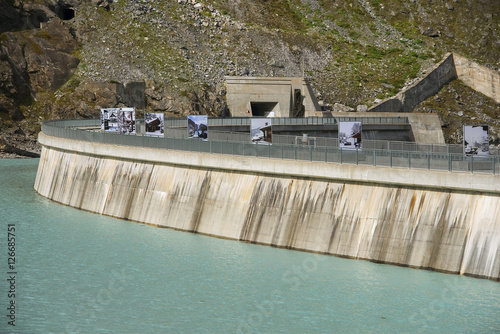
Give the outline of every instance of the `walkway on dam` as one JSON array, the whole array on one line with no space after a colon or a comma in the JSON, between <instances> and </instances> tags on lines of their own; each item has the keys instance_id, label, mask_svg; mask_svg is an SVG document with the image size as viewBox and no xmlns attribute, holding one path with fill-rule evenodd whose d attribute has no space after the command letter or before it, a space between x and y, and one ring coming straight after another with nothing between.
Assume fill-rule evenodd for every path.
<instances>
[{"instance_id":1,"label":"walkway on dam","mask_svg":"<svg viewBox=\"0 0 500 334\"><path fill-rule=\"evenodd\" d=\"M440 152L427 151L425 147L416 147L420 151L410 150L368 149L344 149L337 147L282 144L258 144L250 142L211 140L200 140L184 138L166 138L95 131L88 131L100 127L100 119L92 120L62 120L45 122L42 126L42 132L47 135L62 138L98 143L150 148L177 150L194 152L240 156L322 162L329 163L350 164L370 166L380 166L398 168L433 170L500 175L500 156L494 155L483 157L466 156L462 153Z\"/></svg>"}]
</instances>

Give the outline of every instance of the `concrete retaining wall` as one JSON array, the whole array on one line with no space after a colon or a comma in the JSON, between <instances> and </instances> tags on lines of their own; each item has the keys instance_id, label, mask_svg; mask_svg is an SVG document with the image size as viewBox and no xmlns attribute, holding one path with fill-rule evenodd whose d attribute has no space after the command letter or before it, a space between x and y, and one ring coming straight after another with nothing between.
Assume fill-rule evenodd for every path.
<instances>
[{"instance_id":1,"label":"concrete retaining wall","mask_svg":"<svg viewBox=\"0 0 500 334\"><path fill-rule=\"evenodd\" d=\"M448 53L442 61L435 66L429 73L417 82L400 92L393 98L388 99L372 107L367 111L371 112L412 112L417 105L428 98L436 94L441 88L444 85L457 77L452 53Z\"/></svg>"},{"instance_id":2,"label":"concrete retaining wall","mask_svg":"<svg viewBox=\"0 0 500 334\"><path fill-rule=\"evenodd\" d=\"M491 98L500 104L500 71L488 68L470 60L458 54L448 53L441 62L436 65L427 75L414 84L398 93L396 96L385 100L369 109L368 112L412 112L417 105L438 92L447 83L457 78L465 84L475 90Z\"/></svg>"},{"instance_id":3,"label":"concrete retaining wall","mask_svg":"<svg viewBox=\"0 0 500 334\"><path fill-rule=\"evenodd\" d=\"M41 134L39 139L43 146L35 187L41 195L64 204L98 213L145 223L233 239L275 246L463 274L500 279L500 187L497 176L342 165L214 155L107 145L99 145L56 138Z\"/></svg>"},{"instance_id":4,"label":"concrete retaining wall","mask_svg":"<svg viewBox=\"0 0 500 334\"><path fill-rule=\"evenodd\" d=\"M500 72L497 70L491 69L476 63L464 57L454 53L454 61L458 78L467 85L477 91L493 99L498 103L500 103Z\"/></svg>"}]
</instances>

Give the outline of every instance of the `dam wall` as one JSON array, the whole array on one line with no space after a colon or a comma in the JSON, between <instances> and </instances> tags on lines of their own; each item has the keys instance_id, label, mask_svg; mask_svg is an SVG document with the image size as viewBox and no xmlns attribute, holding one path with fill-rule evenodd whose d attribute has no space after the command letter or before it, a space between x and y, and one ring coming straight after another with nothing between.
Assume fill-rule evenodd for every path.
<instances>
[{"instance_id":1,"label":"dam wall","mask_svg":"<svg viewBox=\"0 0 500 334\"><path fill-rule=\"evenodd\" d=\"M39 194L63 204L101 214L159 226L254 243L446 272L500 280L500 186L497 175L490 175L323 163L197 153L150 148L110 145L58 138L41 133L39 138L43 148L34 188Z\"/></svg>"}]
</instances>

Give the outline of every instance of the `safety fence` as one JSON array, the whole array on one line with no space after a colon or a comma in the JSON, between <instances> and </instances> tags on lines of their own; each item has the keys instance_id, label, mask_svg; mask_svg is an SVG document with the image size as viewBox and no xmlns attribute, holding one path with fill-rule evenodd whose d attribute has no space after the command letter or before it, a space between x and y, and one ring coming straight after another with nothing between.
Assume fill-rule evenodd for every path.
<instances>
[{"instance_id":1,"label":"safety fence","mask_svg":"<svg viewBox=\"0 0 500 334\"><path fill-rule=\"evenodd\" d=\"M393 151L430 152L431 153L450 153L463 154L463 145L433 144L425 144L413 142L398 141L378 140L363 139L362 144L363 149L373 149ZM284 135L272 134L272 140L273 144L306 145L334 147L339 147L338 138ZM250 141L250 132L232 132L226 131L210 130L208 134L210 140L246 142ZM187 128L171 128L166 130L166 136L170 138L188 139ZM500 155L500 150L496 148L490 148L490 155Z\"/></svg>"},{"instance_id":2,"label":"safety fence","mask_svg":"<svg viewBox=\"0 0 500 334\"><path fill-rule=\"evenodd\" d=\"M372 149L364 147L360 149L343 149L338 147L305 145L283 144L253 143L249 141L205 140L182 138L164 138L139 135L102 132L98 129L101 120L66 120L62 121L49 121L42 124L42 132L48 135L62 138L99 143L150 148L179 150L204 153L245 156L260 158L270 158L359 165L378 166L433 170L440 170L452 172L466 172L490 174L500 174L500 157L493 155L484 157L466 156L461 153L407 151L403 150Z\"/></svg>"},{"instance_id":3,"label":"safety fence","mask_svg":"<svg viewBox=\"0 0 500 334\"><path fill-rule=\"evenodd\" d=\"M272 125L316 125L337 124L340 122L344 122L361 121L365 124L409 124L408 117L314 117L298 118L276 117L272 119ZM207 117L207 126L251 126L251 118L259 118L257 117L240 117L218 118L213 118ZM164 121L165 128L187 127L187 118L166 118Z\"/></svg>"}]
</instances>

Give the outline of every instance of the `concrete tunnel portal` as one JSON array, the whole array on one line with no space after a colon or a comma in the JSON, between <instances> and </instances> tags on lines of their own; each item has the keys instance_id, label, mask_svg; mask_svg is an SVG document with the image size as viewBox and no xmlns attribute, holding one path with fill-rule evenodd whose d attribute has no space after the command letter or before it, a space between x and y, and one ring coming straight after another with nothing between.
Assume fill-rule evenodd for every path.
<instances>
[{"instance_id":1,"label":"concrete tunnel portal","mask_svg":"<svg viewBox=\"0 0 500 334\"><path fill-rule=\"evenodd\" d=\"M251 112L252 116L259 117L267 117L272 112L279 110L279 106L278 102L250 102L251 108Z\"/></svg>"}]
</instances>

